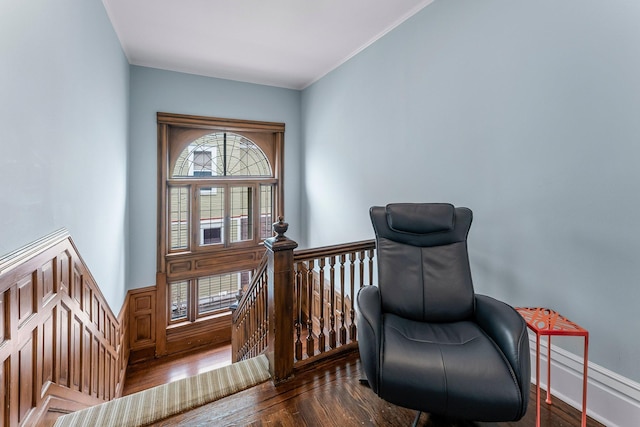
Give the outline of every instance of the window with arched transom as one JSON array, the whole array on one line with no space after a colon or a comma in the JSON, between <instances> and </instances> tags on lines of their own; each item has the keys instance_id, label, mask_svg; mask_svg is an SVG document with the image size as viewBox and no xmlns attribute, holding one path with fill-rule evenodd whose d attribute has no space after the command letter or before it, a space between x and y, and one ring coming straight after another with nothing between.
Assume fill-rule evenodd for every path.
<instances>
[{"instance_id":1,"label":"window with arched transom","mask_svg":"<svg viewBox=\"0 0 640 427\"><path fill-rule=\"evenodd\" d=\"M277 216L284 215L282 199L282 171L284 124L211 118L158 113L159 169L159 224L158 271L166 281L166 298L160 302L166 309L167 325L174 326L227 312L229 305L235 301L238 290L250 281L252 273L264 251L262 241L273 235L271 226Z\"/></svg>"}]
</instances>

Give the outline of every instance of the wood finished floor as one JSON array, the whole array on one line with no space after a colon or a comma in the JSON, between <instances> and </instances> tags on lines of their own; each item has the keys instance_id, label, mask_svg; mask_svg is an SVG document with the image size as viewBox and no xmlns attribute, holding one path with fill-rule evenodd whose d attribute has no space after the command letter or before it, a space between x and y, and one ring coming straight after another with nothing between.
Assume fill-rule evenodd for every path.
<instances>
[{"instance_id":1,"label":"wood finished floor","mask_svg":"<svg viewBox=\"0 0 640 427\"><path fill-rule=\"evenodd\" d=\"M180 426L310 426L410 426L417 412L386 403L378 398L370 389L359 382L362 372L357 352L352 352L338 359L312 366L296 373L294 378L276 387L268 382L193 410L153 424L157 427ZM188 375L192 375L230 362L230 347L194 353L170 360L158 360L129 368L125 385L125 393L130 393ZM518 422L498 423L475 423L436 418L423 413L418 425L425 427L535 427L535 389L532 388L528 410L524 418ZM541 427L565 427L580 426L580 412L555 398L553 405L541 404ZM588 418L587 427L604 427L600 423Z\"/></svg>"},{"instance_id":2,"label":"wood finished floor","mask_svg":"<svg viewBox=\"0 0 640 427\"><path fill-rule=\"evenodd\" d=\"M212 370L231 364L231 345L229 344L210 349L178 354L155 360L139 363L128 367L123 392L123 396L153 387Z\"/></svg>"}]
</instances>

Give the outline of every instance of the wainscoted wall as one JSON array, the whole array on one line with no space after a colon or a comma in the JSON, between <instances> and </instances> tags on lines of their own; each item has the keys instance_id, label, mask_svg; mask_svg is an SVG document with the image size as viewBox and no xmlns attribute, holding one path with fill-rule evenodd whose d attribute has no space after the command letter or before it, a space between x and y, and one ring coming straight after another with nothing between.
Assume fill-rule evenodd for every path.
<instances>
[{"instance_id":1,"label":"wainscoted wall","mask_svg":"<svg viewBox=\"0 0 640 427\"><path fill-rule=\"evenodd\" d=\"M134 363L140 361L154 358L156 350L156 286L129 290L126 300L129 302L129 312L128 316L130 321L129 327L130 363Z\"/></svg>"},{"instance_id":2,"label":"wainscoted wall","mask_svg":"<svg viewBox=\"0 0 640 427\"><path fill-rule=\"evenodd\" d=\"M164 296L157 294L166 288L166 279L159 273L157 286L148 287L129 290L127 297L129 307L130 333L129 340L130 350L129 363L133 364L155 358L190 350L207 345L223 344L231 342L231 314L227 312L194 322L171 325L167 326L166 315L167 308L159 302L164 300Z\"/></svg>"},{"instance_id":3,"label":"wainscoted wall","mask_svg":"<svg viewBox=\"0 0 640 427\"><path fill-rule=\"evenodd\" d=\"M128 357L127 326L127 301L116 319L67 232L63 229L51 234L0 259L0 425L37 425L60 414L107 401L122 394Z\"/></svg>"}]
</instances>

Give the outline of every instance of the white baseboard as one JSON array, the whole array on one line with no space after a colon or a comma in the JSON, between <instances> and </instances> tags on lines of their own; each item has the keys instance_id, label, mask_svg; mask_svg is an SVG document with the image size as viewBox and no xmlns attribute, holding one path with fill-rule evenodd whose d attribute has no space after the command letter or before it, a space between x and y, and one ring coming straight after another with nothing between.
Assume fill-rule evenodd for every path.
<instances>
[{"instance_id":1,"label":"white baseboard","mask_svg":"<svg viewBox=\"0 0 640 427\"><path fill-rule=\"evenodd\" d=\"M640 426L640 384L589 361L588 366L587 415L608 427L635 427ZM552 342L551 355L551 398L555 397L582 411L582 402L583 361L582 356L578 356L556 346ZM541 338L540 374L541 387L546 390L547 366L547 341L545 337ZM531 382L535 385L535 358L536 340L535 335L530 334L531 362ZM540 405L546 405L543 399Z\"/></svg>"}]
</instances>

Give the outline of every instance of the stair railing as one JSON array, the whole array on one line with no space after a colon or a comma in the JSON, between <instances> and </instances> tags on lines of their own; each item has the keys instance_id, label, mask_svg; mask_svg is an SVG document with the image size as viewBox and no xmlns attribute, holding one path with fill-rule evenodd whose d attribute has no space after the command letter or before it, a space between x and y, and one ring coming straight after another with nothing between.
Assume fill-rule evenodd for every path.
<instances>
[{"instance_id":1,"label":"stair railing","mask_svg":"<svg viewBox=\"0 0 640 427\"><path fill-rule=\"evenodd\" d=\"M238 303L232 306L232 358L234 363L257 356L265 351L267 347L268 320L267 315L267 269L268 255L266 251L261 261L253 276L251 283L242 292Z\"/></svg>"},{"instance_id":2,"label":"stair railing","mask_svg":"<svg viewBox=\"0 0 640 427\"><path fill-rule=\"evenodd\" d=\"M288 226L281 217L279 222L273 225L276 236L265 240L265 256L251 282L237 304L233 314L232 347L234 362L264 353L268 356L273 382L279 383L292 376L294 369L341 352L357 348L356 310L354 304L355 296L361 287L371 285L374 279L375 241L371 240L296 251L298 244L284 235Z\"/></svg>"},{"instance_id":3,"label":"stair railing","mask_svg":"<svg viewBox=\"0 0 640 427\"><path fill-rule=\"evenodd\" d=\"M322 357L331 355L337 351L343 351L355 348L357 344L357 333L355 303L355 297L360 288L373 283L375 240L357 242L303 250L294 252L294 267L296 272L294 325L295 335L295 365L299 366Z\"/></svg>"}]
</instances>

